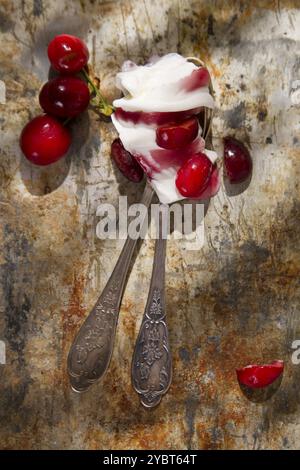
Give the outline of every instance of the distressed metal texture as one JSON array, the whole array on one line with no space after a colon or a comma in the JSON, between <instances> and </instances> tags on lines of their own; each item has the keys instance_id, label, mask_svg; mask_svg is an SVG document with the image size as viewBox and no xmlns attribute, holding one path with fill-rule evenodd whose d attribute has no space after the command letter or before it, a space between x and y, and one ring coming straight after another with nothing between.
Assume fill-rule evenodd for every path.
<instances>
[{"instance_id":1,"label":"distressed metal texture","mask_svg":"<svg viewBox=\"0 0 300 470\"><path fill-rule=\"evenodd\" d=\"M7 365L0 365L0 448L37 449L259 449L298 448L300 436L300 367L291 363L291 341L300 339L299 308L300 233L299 182L299 95L295 82L300 76L299 38L300 0L252 0L244 1L130 0L117 2L0 0L0 79L6 83L6 104L0 104L1 250L1 288L0 339L6 342ZM145 241L137 254L124 297L111 366L103 382L79 397L70 390L66 369L67 353L75 333L105 285L121 248L121 242L98 240L95 234L96 209L100 202L117 203L119 194L128 195L130 203L140 198L143 188L127 182L112 165L109 155L110 144L115 134L111 125L90 111L73 124L74 141L69 157L48 168L33 167L22 158L18 145L20 131L29 118L39 113L38 91L48 74L46 46L51 37L60 32L79 34L88 42L92 62L102 82L103 90L111 98L115 96L114 75L126 58L142 61L152 54L179 50L184 55L202 57L211 69L218 110L213 125L215 148L221 153L221 136L230 133L249 142L254 160L253 178L247 190L237 196L224 186L208 208L205 219L206 245L199 251L187 251L175 240L167 244L166 298L174 374L170 390L158 408L148 412L140 406L130 380L131 358L146 300L152 265L153 241ZM277 393L266 401L257 403L246 398L236 382L235 368L256 361L268 361L277 358L286 360L285 374Z\"/></svg>"}]
</instances>

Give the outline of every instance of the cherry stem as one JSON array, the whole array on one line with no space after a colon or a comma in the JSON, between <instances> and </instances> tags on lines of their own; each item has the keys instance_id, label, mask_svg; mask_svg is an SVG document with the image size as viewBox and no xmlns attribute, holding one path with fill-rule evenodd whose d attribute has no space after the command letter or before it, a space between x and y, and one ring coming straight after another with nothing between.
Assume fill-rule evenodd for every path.
<instances>
[{"instance_id":1,"label":"cherry stem","mask_svg":"<svg viewBox=\"0 0 300 470\"><path fill-rule=\"evenodd\" d=\"M90 86L91 88L92 94L93 92L98 101L96 106L99 108L100 112L106 116L110 116L114 111L114 107L113 106L109 104L100 91L96 86L85 69L83 69L82 72L84 76L84 77Z\"/></svg>"},{"instance_id":2,"label":"cherry stem","mask_svg":"<svg viewBox=\"0 0 300 470\"><path fill-rule=\"evenodd\" d=\"M68 119L67 117L63 123L63 126L66 126L72 119L72 117L68 117Z\"/></svg>"}]
</instances>

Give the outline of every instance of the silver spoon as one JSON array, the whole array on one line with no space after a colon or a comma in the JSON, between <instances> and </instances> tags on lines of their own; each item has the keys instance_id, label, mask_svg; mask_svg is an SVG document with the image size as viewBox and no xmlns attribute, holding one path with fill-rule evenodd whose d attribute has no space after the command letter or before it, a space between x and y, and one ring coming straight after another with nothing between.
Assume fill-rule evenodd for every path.
<instances>
[{"instance_id":1,"label":"silver spoon","mask_svg":"<svg viewBox=\"0 0 300 470\"><path fill-rule=\"evenodd\" d=\"M157 231L158 237L155 244L155 249L152 274L148 297L138 337L136 343L132 363L132 383L135 390L140 396L140 399L143 406L151 408L159 404L163 395L167 392L171 382L172 372L172 363L168 335L168 329L166 323L165 298L165 265L167 234L163 232L163 225L161 216L158 221ZM168 206L159 205L161 209Z\"/></svg>"},{"instance_id":2,"label":"silver spoon","mask_svg":"<svg viewBox=\"0 0 300 470\"><path fill-rule=\"evenodd\" d=\"M75 392L84 392L104 375L110 363L114 343L119 312L130 262L138 239L133 239L128 236L114 269L103 291L92 310L81 327L70 349L67 362L68 372L72 388ZM153 197L154 191L148 182L147 183L140 203L148 208Z\"/></svg>"}]
</instances>

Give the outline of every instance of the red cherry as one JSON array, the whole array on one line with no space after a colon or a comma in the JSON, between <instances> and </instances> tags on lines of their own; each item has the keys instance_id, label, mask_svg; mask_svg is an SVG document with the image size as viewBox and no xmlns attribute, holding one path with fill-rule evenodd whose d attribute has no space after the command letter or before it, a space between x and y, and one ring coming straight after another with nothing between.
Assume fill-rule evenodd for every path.
<instances>
[{"instance_id":1,"label":"red cherry","mask_svg":"<svg viewBox=\"0 0 300 470\"><path fill-rule=\"evenodd\" d=\"M23 129L20 139L20 146L26 158L37 165L47 165L53 163L58 160L68 151L71 141L71 137L69 132L61 123L51 116L47 115L41 115L30 121Z\"/></svg>"},{"instance_id":2,"label":"red cherry","mask_svg":"<svg viewBox=\"0 0 300 470\"><path fill-rule=\"evenodd\" d=\"M111 146L111 155L116 164L118 168L125 177L131 181L136 182L140 182L143 178L144 173L141 167L137 162L133 156L125 149L120 139L115 139Z\"/></svg>"},{"instance_id":3,"label":"red cherry","mask_svg":"<svg viewBox=\"0 0 300 470\"><path fill-rule=\"evenodd\" d=\"M214 164L213 167L212 173L209 179L208 185L207 186L201 194L201 199L208 199L214 196L218 193L220 186L221 183L220 178L219 171L216 164Z\"/></svg>"},{"instance_id":4,"label":"red cherry","mask_svg":"<svg viewBox=\"0 0 300 470\"><path fill-rule=\"evenodd\" d=\"M192 117L180 123L161 126L157 128L156 133L156 143L162 148L171 150L183 148L197 137L198 133L199 127L198 121L196 117Z\"/></svg>"},{"instance_id":5,"label":"red cherry","mask_svg":"<svg viewBox=\"0 0 300 470\"><path fill-rule=\"evenodd\" d=\"M262 388L267 386L274 382L282 373L284 369L284 362L280 360L276 360L270 364L260 365L249 365L245 367L236 370L238 381L242 384L251 388Z\"/></svg>"},{"instance_id":6,"label":"red cherry","mask_svg":"<svg viewBox=\"0 0 300 470\"><path fill-rule=\"evenodd\" d=\"M201 67L196 70L193 71L189 76L182 79L181 84L181 89L182 89L188 92L194 91L195 89L207 86L209 86L211 80L210 75L208 71L205 67Z\"/></svg>"},{"instance_id":7,"label":"red cherry","mask_svg":"<svg viewBox=\"0 0 300 470\"><path fill-rule=\"evenodd\" d=\"M243 143L234 138L229 136L224 138L224 158L225 170L230 183L234 184L243 182L249 177L252 171L252 160L250 154L248 150Z\"/></svg>"},{"instance_id":8,"label":"red cherry","mask_svg":"<svg viewBox=\"0 0 300 470\"><path fill-rule=\"evenodd\" d=\"M48 56L53 68L62 73L71 74L79 72L87 64L89 57L89 52L84 42L79 38L75 36L64 34L55 37L48 45Z\"/></svg>"},{"instance_id":9,"label":"red cherry","mask_svg":"<svg viewBox=\"0 0 300 470\"><path fill-rule=\"evenodd\" d=\"M90 95L88 87L84 81L76 77L61 76L48 81L41 90L39 97L40 104L44 111L61 118L66 118L73 117L83 112L87 108L90 99Z\"/></svg>"},{"instance_id":10,"label":"red cherry","mask_svg":"<svg viewBox=\"0 0 300 470\"><path fill-rule=\"evenodd\" d=\"M207 156L202 153L198 153L192 157L178 170L175 183L178 190L182 196L189 198L200 198L202 194L207 187L213 170L213 166L211 162Z\"/></svg>"}]
</instances>

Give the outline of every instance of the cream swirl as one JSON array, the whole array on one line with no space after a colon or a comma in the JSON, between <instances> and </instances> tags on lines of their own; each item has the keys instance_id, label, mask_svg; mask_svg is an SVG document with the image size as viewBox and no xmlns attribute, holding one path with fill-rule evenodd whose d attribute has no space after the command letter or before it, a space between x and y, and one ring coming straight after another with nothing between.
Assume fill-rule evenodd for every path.
<instances>
[{"instance_id":1,"label":"cream swirl","mask_svg":"<svg viewBox=\"0 0 300 470\"><path fill-rule=\"evenodd\" d=\"M175 52L161 57L154 57L145 65L139 66L132 62L127 61L123 64L122 71L117 74L116 82L117 86L123 93L124 97L114 101L113 105L128 111L161 112L169 112L182 111L204 106L210 108L214 108L214 102L212 96L210 95L208 87L201 87L191 91L186 91L184 84L186 79L192 75L192 73L198 69L196 65Z\"/></svg>"}]
</instances>

